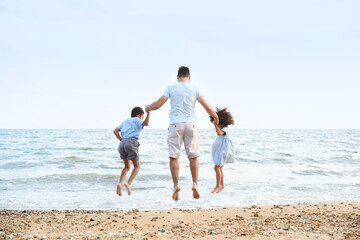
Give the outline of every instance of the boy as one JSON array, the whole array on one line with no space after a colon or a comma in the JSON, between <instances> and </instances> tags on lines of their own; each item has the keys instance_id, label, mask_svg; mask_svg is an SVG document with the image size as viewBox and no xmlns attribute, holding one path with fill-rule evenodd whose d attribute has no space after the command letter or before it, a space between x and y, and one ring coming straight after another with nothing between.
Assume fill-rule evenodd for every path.
<instances>
[{"instance_id":1,"label":"boy","mask_svg":"<svg viewBox=\"0 0 360 240\"><path fill-rule=\"evenodd\" d=\"M125 166L121 173L120 180L117 185L117 189L116 193L120 196L122 196L122 186L125 179L127 173L131 167L131 161L133 162L134 168L128 180L124 185L127 189L128 195L131 195L131 184L140 169L139 154L138 150L139 144L138 140L140 131L144 126L148 126L149 121L150 111L147 111L147 115L144 121L141 120L144 118L144 112L141 107L136 107L132 109L131 118L129 118L123 122L113 131L116 136L120 141L119 145L118 150L120 154L120 158L124 161Z\"/></svg>"}]
</instances>

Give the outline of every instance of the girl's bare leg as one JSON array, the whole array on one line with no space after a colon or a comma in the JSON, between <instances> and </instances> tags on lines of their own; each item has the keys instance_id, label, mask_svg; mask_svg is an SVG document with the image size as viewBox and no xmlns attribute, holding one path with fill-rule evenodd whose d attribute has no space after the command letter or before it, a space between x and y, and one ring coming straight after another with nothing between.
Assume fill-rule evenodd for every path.
<instances>
[{"instance_id":1,"label":"girl's bare leg","mask_svg":"<svg viewBox=\"0 0 360 240\"><path fill-rule=\"evenodd\" d=\"M221 189L218 191L220 192L225 188L224 183L224 179L223 166L220 167L221 177L220 181Z\"/></svg>"},{"instance_id":2,"label":"girl's bare leg","mask_svg":"<svg viewBox=\"0 0 360 240\"><path fill-rule=\"evenodd\" d=\"M127 189L128 195L131 195L131 184L134 179L139 171L140 169L140 161L138 160L133 160L132 162L134 166L134 168L127 182L124 184Z\"/></svg>"},{"instance_id":3,"label":"girl's bare leg","mask_svg":"<svg viewBox=\"0 0 360 240\"><path fill-rule=\"evenodd\" d=\"M121 173L120 180L118 184L117 185L117 189L116 193L120 196L122 196L122 188L123 182L125 178L127 173L130 169L131 165L130 160L123 159L125 160L123 160L124 162L124 167Z\"/></svg>"},{"instance_id":4,"label":"girl's bare leg","mask_svg":"<svg viewBox=\"0 0 360 240\"><path fill-rule=\"evenodd\" d=\"M216 175L216 186L211 193L218 193L221 188L220 181L221 183L221 173L220 166L215 166L214 168Z\"/></svg>"}]
</instances>

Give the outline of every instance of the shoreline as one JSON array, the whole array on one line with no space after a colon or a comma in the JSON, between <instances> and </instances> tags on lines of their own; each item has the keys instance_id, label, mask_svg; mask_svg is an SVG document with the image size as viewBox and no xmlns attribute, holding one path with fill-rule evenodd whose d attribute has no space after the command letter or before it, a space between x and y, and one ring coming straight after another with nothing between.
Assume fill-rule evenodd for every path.
<instances>
[{"instance_id":1,"label":"shoreline","mask_svg":"<svg viewBox=\"0 0 360 240\"><path fill-rule=\"evenodd\" d=\"M360 239L360 202L332 202L326 203L281 205L238 207L227 207L199 209L129 210L0 210L0 239L116 239L120 238L127 239L247 239Z\"/></svg>"}]
</instances>

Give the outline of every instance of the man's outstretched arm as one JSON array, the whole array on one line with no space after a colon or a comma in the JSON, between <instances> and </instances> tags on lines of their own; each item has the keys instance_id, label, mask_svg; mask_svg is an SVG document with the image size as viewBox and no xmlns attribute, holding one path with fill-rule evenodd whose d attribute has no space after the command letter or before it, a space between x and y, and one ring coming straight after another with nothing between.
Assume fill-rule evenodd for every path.
<instances>
[{"instance_id":1,"label":"man's outstretched arm","mask_svg":"<svg viewBox=\"0 0 360 240\"><path fill-rule=\"evenodd\" d=\"M214 122L215 123L217 124L219 119L218 118L218 117L215 110L214 109L206 100L203 95L198 98L197 99L201 105L202 105L209 115L213 117L215 119Z\"/></svg>"},{"instance_id":2,"label":"man's outstretched arm","mask_svg":"<svg viewBox=\"0 0 360 240\"><path fill-rule=\"evenodd\" d=\"M166 102L168 98L164 96L161 96L158 100L151 104L146 106L145 109L146 112L153 111L158 109L162 107L165 102Z\"/></svg>"}]
</instances>

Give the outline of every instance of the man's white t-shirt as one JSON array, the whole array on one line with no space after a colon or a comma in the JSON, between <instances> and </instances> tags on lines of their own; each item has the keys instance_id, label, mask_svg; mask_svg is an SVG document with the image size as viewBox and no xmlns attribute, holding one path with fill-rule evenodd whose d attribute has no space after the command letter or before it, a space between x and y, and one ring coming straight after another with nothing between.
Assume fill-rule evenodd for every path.
<instances>
[{"instance_id":1,"label":"man's white t-shirt","mask_svg":"<svg viewBox=\"0 0 360 240\"><path fill-rule=\"evenodd\" d=\"M196 86L189 82L178 82L168 86L163 95L166 97L171 99L171 108L169 116L170 118L170 124L180 123L185 122L196 122L195 111L195 105L196 101L202 94Z\"/></svg>"}]
</instances>

